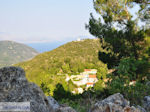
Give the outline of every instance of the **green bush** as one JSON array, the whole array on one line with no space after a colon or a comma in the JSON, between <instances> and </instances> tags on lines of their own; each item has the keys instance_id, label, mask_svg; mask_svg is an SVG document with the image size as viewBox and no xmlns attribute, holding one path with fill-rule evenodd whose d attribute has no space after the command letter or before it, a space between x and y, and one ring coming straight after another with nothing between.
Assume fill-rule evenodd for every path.
<instances>
[{"instance_id":1,"label":"green bush","mask_svg":"<svg viewBox=\"0 0 150 112\"><path fill-rule=\"evenodd\" d=\"M136 60L133 58L122 59L118 67L116 68L117 70L116 72L110 75L109 73L108 78L110 79L107 83L107 87L109 90L110 94L118 93L118 92L124 95L125 97L126 98L134 104L141 104L141 102L144 96L149 95L150 89L150 87L146 86L146 81L147 83L149 73L148 68L149 70L149 62L147 60L143 59L139 60ZM132 85L131 83L132 81Z\"/></svg>"}]
</instances>

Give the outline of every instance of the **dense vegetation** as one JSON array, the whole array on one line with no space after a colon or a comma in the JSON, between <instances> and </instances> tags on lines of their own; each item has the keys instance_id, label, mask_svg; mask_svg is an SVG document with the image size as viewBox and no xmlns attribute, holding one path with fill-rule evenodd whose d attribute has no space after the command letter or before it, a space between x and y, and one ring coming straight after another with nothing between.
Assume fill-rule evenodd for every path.
<instances>
[{"instance_id":1,"label":"dense vegetation","mask_svg":"<svg viewBox=\"0 0 150 112\"><path fill-rule=\"evenodd\" d=\"M150 4L149 0L93 0L96 12L100 15L99 19L95 19L92 14L88 24L86 26L90 33L100 40L87 40L80 42L73 42L63 46L50 52L42 54L36 57L36 58L29 62L18 64L21 66L27 71L27 77L38 84L42 84L41 87L45 93L50 93L52 86L49 90L49 84L54 84L55 82L56 87L54 90L54 96L59 102L68 104L73 107L80 112L84 112L88 111L89 106L93 104L97 100L118 92L122 94L133 104L140 105L144 96L149 95L150 91L150 52ZM71 81L69 86L63 79L65 75L60 75L55 78L56 74L66 74L64 73L72 74L76 74L83 71L84 68L95 68L99 70L100 75L96 76L99 78L99 82L95 84L94 88L91 88L80 95L72 95L67 87L73 88ZM136 4L141 8L137 12L137 16L133 18L133 16L128 9L133 8ZM107 64L109 69L115 70L112 73L108 74L106 79L107 68L105 64ZM139 21L143 21L143 26L139 26ZM103 82L106 77L105 86L102 86ZM41 82L40 79L45 79ZM49 78L50 75L53 78ZM46 76L43 78L41 77Z\"/></svg>"},{"instance_id":2,"label":"dense vegetation","mask_svg":"<svg viewBox=\"0 0 150 112\"><path fill-rule=\"evenodd\" d=\"M33 59L29 61L18 64L15 66L19 66L25 69L28 80L37 84L42 87L45 92L47 95L49 94L53 95L53 92L56 87L56 86L58 83L62 84L65 90L67 91L71 91L77 86L73 84L70 80L68 84L65 80L66 77L65 74L72 75L78 74L84 71L84 69L92 69L94 68L98 70L98 75L99 79L101 78L105 79L106 78L107 70L107 65L101 62L98 57L98 52L102 50L101 45L99 39L85 39L87 40L75 41L71 42L59 47L59 48L53 50L49 52L47 52L40 54ZM49 90L47 89L50 89L50 93L48 92Z\"/></svg>"},{"instance_id":3,"label":"dense vegetation","mask_svg":"<svg viewBox=\"0 0 150 112\"><path fill-rule=\"evenodd\" d=\"M0 41L0 67L9 66L13 64L14 64L24 61L28 60L32 58L36 55L38 54L38 52L34 50L34 49L23 44L18 43L10 41Z\"/></svg>"},{"instance_id":4,"label":"dense vegetation","mask_svg":"<svg viewBox=\"0 0 150 112\"><path fill-rule=\"evenodd\" d=\"M105 49L109 52L108 53L99 51L100 58L101 60L109 65L109 68L111 68L115 69L115 73L114 71L111 75L108 75L108 82L106 83L108 92L109 94L113 94L117 92L119 92L123 94L127 99L131 101L131 103L138 104L140 104L142 100L145 95L149 95L150 91L150 87L146 84L149 82L150 78L150 49L150 39L149 35L150 23L149 25L150 17L150 5L149 0L144 0L140 1L136 0L123 0L125 1L120 0L116 1L117 0L106 0L108 1L100 0L94 0L94 7L97 13L102 17L98 19L98 20L94 18L92 14L89 23L86 27L89 31L90 33L96 37L101 39L102 42L104 42L103 47ZM137 8L137 17L133 18L133 16L128 9L133 8L136 4L140 7L139 11ZM139 21L143 21L143 26L139 26Z\"/></svg>"}]
</instances>

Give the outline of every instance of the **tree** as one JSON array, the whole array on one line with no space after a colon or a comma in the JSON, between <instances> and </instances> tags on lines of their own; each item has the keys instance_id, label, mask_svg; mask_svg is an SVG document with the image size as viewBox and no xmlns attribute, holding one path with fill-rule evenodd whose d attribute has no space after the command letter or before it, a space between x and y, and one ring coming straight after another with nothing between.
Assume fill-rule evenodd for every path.
<instances>
[{"instance_id":1,"label":"tree","mask_svg":"<svg viewBox=\"0 0 150 112\"><path fill-rule=\"evenodd\" d=\"M96 37L100 38L103 44L103 49L104 47L105 51L99 53L101 58L106 57L104 58L105 60L103 61L107 61L108 59L108 64L110 63L109 59L113 60L113 62L115 66L118 65L118 64L122 58L129 57L133 57L137 60L140 57L141 51L143 48L142 44L144 43L145 34L144 33L144 29L138 27L138 19L133 20L129 10L128 9L128 8L132 8L134 5L134 3L140 4L141 7L143 7L141 5L145 3L141 1L141 2L129 0L94 0L94 7L97 13L102 17L97 20L94 18L92 14L88 25L86 25L86 28L89 29L89 32ZM145 9L140 8L139 13L143 13L141 12ZM145 7L146 7L150 4L146 4ZM145 21L147 20L145 17ZM139 17L138 15L137 19ZM107 57L104 56L107 55Z\"/></svg>"},{"instance_id":2,"label":"tree","mask_svg":"<svg viewBox=\"0 0 150 112\"><path fill-rule=\"evenodd\" d=\"M50 94L50 90L47 86L45 82L44 84L43 81L40 86L40 87L43 91L45 94L49 96Z\"/></svg>"},{"instance_id":3,"label":"tree","mask_svg":"<svg viewBox=\"0 0 150 112\"><path fill-rule=\"evenodd\" d=\"M132 16L129 10L129 8L133 8L135 5L139 5L140 7L140 9L139 9L137 18L141 17L140 18L140 19L148 22L150 18L150 1L148 0L93 0L94 2L94 7L97 13L99 13L103 18L106 23L110 24L110 22L125 22L127 20L131 20L132 18Z\"/></svg>"},{"instance_id":4,"label":"tree","mask_svg":"<svg viewBox=\"0 0 150 112\"><path fill-rule=\"evenodd\" d=\"M113 21L119 21L119 22L127 19L128 21L131 17L131 16L127 8L128 7L132 7L132 5L128 3L131 1L127 0L94 0L94 7L96 11L100 14L101 14L101 15L106 23L110 24Z\"/></svg>"},{"instance_id":5,"label":"tree","mask_svg":"<svg viewBox=\"0 0 150 112\"><path fill-rule=\"evenodd\" d=\"M118 93L118 92L124 95L127 99L131 101L131 103L138 104L143 103L141 102L144 96L148 95L150 91L150 87L146 85L147 81L146 81L148 78L150 74L149 73L149 69L150 65L147 61L146 59L138 60L133 59L135 58L129 58L127 59L122 59L117 68L117 72L115 73L118 75L111 74L113 75L108 75L108 79L112 79L107 82L107 87L109 90L110 94Z\"/></svg>"},{"instance_id":6,"label":"tree","mask_svg":"<svg viewBox=\"0 0 150 112\"><path fill-rule=\"evenodd\" d=\"M64 64L62 67L63 72L65 73L69 73L70 69L69 64Z\"/></svg>"},{"instance_id":7,"label":"tree","mask_svg":"<svg viewBox=\"0 0 150 112\"><path fill-rule=\"evenodd\" d=\"M55 90L54 91L54 97L57 101L58 100L64 99L71 98L71 93L65 90L62 84L58 83L56 86Z\"/></svg>"},{"instance_id":8,"label":"tree","mask_svg":"<svg viewBox=\"0 0 150 112\"><path fill-rule=\"evenodd\" d=\"M92 14L88 25L86 25L86 27L89 31L91 34L100 39L103 48L103 52L99 51L99 57L103 62L107 63L109 68L115 68L116 71L110 75L109 73L108 77L107 88L105 89L108 89L110 94L115 94L113 93L119 92L123 94L126 98L132 100L135 104L137 103L135 99L139 98L139 102L145 96L143 95L148 95L148 87L144 86L149 79L150 71L149 54L149 50L147 50L147 55L143 54L143 52L145 52L144 48L148 49L146 36L145 33L149 34L148 30L149 27L142 26L142 27L138 25L139 20L143 21L145 23L144 25L148 23L150 19L150 1L148 0L94 0L94 7L96 11L100 16L98 20L94 18ZM131 14L129 9L134 7L134 5L137 5L141 7L138 11L137 17L134 19L132 14ZM99 82L95 87L97 90L101 88ZM132 82L136 83L131 85L131 81ZM140 91L143 89L143 92Z\"/></svg>"},{"instance_id":9,"label":"tree","mask_svg":"<svg viewBox=\"0 0 150 112\"><path fill-rule=\"evenodd\" d=\"M104 82L101 80L99 80L94 86L94 90L97 92L99 92L103 90L104 86Z\"/></svg>"}]
</instances>

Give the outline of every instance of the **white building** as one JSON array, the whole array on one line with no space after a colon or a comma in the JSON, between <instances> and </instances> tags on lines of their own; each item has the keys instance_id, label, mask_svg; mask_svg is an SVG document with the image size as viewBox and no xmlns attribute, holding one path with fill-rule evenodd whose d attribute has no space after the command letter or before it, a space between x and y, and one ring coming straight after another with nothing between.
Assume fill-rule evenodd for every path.
<instances>
[{"instance_id":1,"label":"white building","mask_svg":"<svg viewBox=\"0 0 150 112\"><path fill-rule=\"evenodd\" d=\"M85 69L83 73L80 73L80 75L72 75L70 76L66 75L66 81L68 82L70 80L76 85L79 87L77 88L73 91L71 92L74 93L82 93L83 92L83 88L80 88L80 86L86 85L86 89L90 87L93 87L94 85L98 80L96 74L97 74L97 70L95 69Z\"/></svg>"},{"instance_id":2,"label":"white building","mask_svg":"<svg viewBox=\"0 0 150 112\"><path fill-rule=\"evenodd\" d=\"M78 37L77 41L81 41L80 37L79 39Z\"/></svg>"},{"instance_id":3,"label":"white building","mask_svg":"<svg viewBox=\"0 0 150 112\"><path fill-rule=\"evenodd\" d=\"M84 73L91 74L97 74L97 69L86 69L85 68Z\"/></svg>"}]
</instances>

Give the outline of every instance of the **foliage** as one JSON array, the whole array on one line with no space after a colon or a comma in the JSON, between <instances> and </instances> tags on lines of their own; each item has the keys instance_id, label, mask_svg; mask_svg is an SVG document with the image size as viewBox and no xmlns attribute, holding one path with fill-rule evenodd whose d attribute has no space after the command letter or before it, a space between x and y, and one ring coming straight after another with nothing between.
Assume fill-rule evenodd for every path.
<instances>
[{"instance_id":1,"label":"foliage","mask_svg":"<svg viewBox=\"0 0 150 112\"><path fill-rule=\"evenodd\" d=\"M87 111L87 107L86 106L82 104L84 100L85 99L80 98L82 99L75 100L65 99L61 99L63 100L59 101L59 103L67 105L73 108L78 112L86 112Z\"/></svg>"},{"instance_id":2,"label":"foliage","mask_svg":"<svg viewBox=\"0 0 150 112\"><path fill-rule=\"evenodd\" d=\"M145 32L148 37L150 37L150 28L148 29L146 29Z\"/></svg>"},{"instance_id":3,"label":"foliage","mask_svg":"<svg viewBox=\"0 0 150 112\"><path fill-rule=\"evenodd\" d=\"M138 20L139 17L141 20L146 22L145 26L146 25L148 24L146 23L149 23L150 18L149 14L150 16L150 1L148 0L94 0L94 7L96 11L96 12L100 14L104 20L104 22L108 25L113 24L115 22L120 23L118 24L123 23L124 23L129 20L131 20L133 16L130 12L129 10L133 8L134 8L135 5L139 5L140 9L136 11L138 11L138 12L136 20Z\"/></svg>"},{"instance_id":4,"label":"foliage","mask_svg":"<svg viewBox=\"0 0 150 112\"><path fill-rule=\"evenodd\" d=\"M106 79L106 75L108 71L109 70L105 68L107 68L107 65L106 65L102 67L100 64L97 69L96 67L97 71L98 69L97 76L98 80L102 80Z\"/></svg>"},{"instance_id":5,"label":"foliage","mask_svg":"<svg viewBox=\"0 0 150 112\"><path fill-rule=\"evenodd\" d=\"M131 58L129 59L125 59L121 60L121 61L117 69L118 69L118 75L119 73L122 77L122 74L125 78L127 75L128 79L125 79L130 81L134 80L137 80L142 81L144 77L146 77L148 73L148 70L150 66L150 64L149 64L147 59L137 60L133 59L135 58Z\"/></svg>"},{"instance_id":6,"label":"foliage","mask_svg":"<svg viewBox=\"0 0 150 112\"><path fill-rule=\"evenodd\" d=\"M97 20L92 16L91 16L89 24L87 27L89 29L90 33L97 37L101 38L105 43L106 44L103 44L104 51L103 52L101 51L99 52L100 58L103 62L108 63L108 65L112 65L116 66L118 62L119 64L120 59L127 57L133 57L133 56L137 59L139 58L141 53L144 46L143 47L145 35L144 34L144 30L142 30L136 31L136 24L134 21L130 20L126 23L126 25L123 30L118 30L109 25L101 23L101 20ZM97 31L98 29L98 33Z\"/></svg>"},{"instance_id":7,"label":"foliage","mask_svg":"<svg viewBox=\"0 0 150 112\"><path fill-rule=\"evenodd\" d=\"M94 90L97 92L101 92L102 91L104 87L104 83L103 80L99 80L94 86Z\"/></svg>"},{"instance_id":8,"label":"foliage","mask_svg":"<svg viewBox=\"0 0 150 112\"><path fill-rule=\"evenodd\" d=\"M133 59L135 58L127 58L129 59L124 59L122 60L117 68L118 71L114 74L110 75L108 75L108 77L110 80L107 84L109 91L111 94L118 93L118 92L121 93L129 100L133 103L136 104L141 104L141 102L144 96L148 95L150 91L150 88L147 86L146 85L147 80L149 80L149 78L150 72L149 74L150 63L148 63L146 59L138 60Z\"/></svg>"},{"instance_id":9,"label":"foliage","mask_svg":"<svg viewBox=\"0 0 150 112\"><path fill-rule=\"evenodd\" d=\"M39 85L43 82L46 84L41 86L45 92L49 93L48 88L50 88L50 93L57 100L61 103L64 103L75 108L77 111L82 112L88 111L90 105L94 104L97 98L100 99L108 96L115 93L120 93L124 95L133 104L140 104L144 96L148 95L150 91L150 87L145 84L150 80L150 51L149 30L149 26L140 27L138 24L139 19L143 21L146 25L148 23L150 18L149 15L150 10L149 5L149 0L94 0L94 7L97 13L100 14L100 18L98 20L94 18L92 14L89 23L86 27L90 33L100 39L88 40L83 40L79 42L72 42L64 45L52 51L41 54L32 60L16 65L23 67L27 73L27 77L30 81L34 82ZM82 94L73 95L70 91L72 91L76 86L70 81L67 83L65 80L65 74L78 74L86 68L94 68L98 70L97 76L99 80L95 85L94 88L91 88ZM134 8L135 4L140 6L137 17L138 18L134 19L128 8ZM107 70L107 64L109 68L113 68L116 70L112 74L108 74L107 81L105 85L104 82L106 78Z\"/></svg>"},{"instance_id":10,"label":"foliage","mask_svg":"<svg viewBox=\"0 0 150 112\"><path fill-rule=\"evenodd\" d=\"M140 58L143 48L144 50L145 38L145 29L139 27L138 24L138 17L146 12L149 14L149 4L146 3L149 1L141 1L141 2L129 0L106 0L108 1L100 0L94 0L94 7L98 14L100 14L100 18L98 20L94 18L92 14L89 23L86 27L92 35L101 39L101 41L104 41L103 47L104 49L103 53L102 51L99 52L100 58L103 62L108 64L109 66L107 67L111 68L115 66L118 66L119 63L122 58L130 57L134 57L136 59ZM138 12L137 18L136 19L132 19L133 16L130 13L129 8L134 8L134 4L139 4L141 8ZM143 20L148 21L148 17ZM141 17L142 20L145 17Z\"/></svg>"},{"instance_id":11,"label":"foliage","mask_svg":"<svg viewBox=\"0 0 150 112\"><path fill-rule=\"evenodd\" d=\"M123 21L123 19L129 19L131 15L130 14L127 9L127 7L131 7L134 6L130 4L130 0L106 0L108 1L104 0L94 0L94 7L97 12L101 15L103 16L104 20L106 23L112 21Z\"/></svg>"},{"instance_id":12,"label":"foliage","mask_svg":"<svg viewBox=\"0 0 150 112\"><path fill-rule=\"evenodd\" d=\"M150 89L150 87L145 85L147 84L146 83L136 82L135 85L125 85L125 81L124 83L120 78L116 78L114 82L113 80L109 85L109 94L119 93L123 94L125 98L131 102L131 104L141 105L142 103L143 98L148 95L149 95Z\"/></svg>"},{"instance_id":13,"label":"foliage","mask_svg":"<svg viewBox=\"0 0 150 112\"><path fill-rule=\"evenodd\" d=\"M46 85L45 83L42 83L40 87L44 93L48 96L50 95L50 90Z\"/></svg>"},{"instance_id":14,"label":"foliage","mask_svg":"<svg viewBox=\"0 0 150 112\"><path fill-rule=\"evenodd\" d=\"M111 74L112 75L108 74L108 79L107 77L108 82L106 83L106 87L108 94L113 94L119 92L123 94L127 99L136 104L141 103L143 97L149 93L149 87L145 85L148 80L150 80L149 78L150 72L150 63L149 51L150 47L149 34L149 26L146 26L149 22L150 18L150 5L149 0L94 0L94 7L96 11L100 16L98 20L94 18L92 14L88 25L86 25L86 27L92 35L93 35L101 40L103 50L99 51L99 59L105 63L107 63L109 68L115 68L116 71ZM133 18L133 16L130 12L129 9L134 8L135 5L137 5L141 8L137 11L137 17ZM143 22L145 26L140 26L138 25L139 19ZM96 86L93 88L101 88L100 83L102 82L98 82Z\"/></svg>"},{"instance_id":15,"label":"foliage","mask_svg":"<svg viewBox=\"0 0 150 112\"><path fill-rule=\"evenodd\" d=\"M107 69L107 65L100 61L98 57L98 51L100 51L102 50L101 46L100 41L99 39L85 39L87 40L75 41L71 42L59 47L49 52L47 52L40 54L33 59L29 61L17 64L17 65L14 66L18 66L23 67L26 73L26 76L28 80L35 83L40 86L43 82L50 90L50 95L54 96L53 95L53 91L55 90L56 86L58 83L62 84L65 90L68 91L72 91L72 90L77 87L71 82L67 83L65 80L66 76L66 74L70 75L74 75L79 74L85 70L83 69L97 69L99 73L98 72L98 76L105 78L106 77Z\"/></svg>"},{"instance_id":16,"label":"foliage","mask_svg":"<svg viewBox=\"0 0 150 112\"><path fill-rule=\"evenodd\" d=\"M53 97L57 100L61 100L59 99L65 98L63 99L71 98L71 93L67 91L66 92L62 84L58 83L56 86L56 87L54 91L54 96Z\"/></svg>"},{"instance_id":17,"label":"foliage","mask_svg":"<svg viewBox=\"0 0 150 112\"><path fill-rule=\"evenodd\" d=\"M68 82L68 91L70 91L70 92L74 90L74 88L77 88L77 84L76 86L70 79Z\"/></svg>"},{"instance_id":18,"label":"foliage","mask_svg":"<svg viewBox=\"0 0 150 112\"><path fill-rule=\"evenodd\" d=\"M56 87L56 88L54 92L54 98L58 100L57 101L61 104L64 104L72 107L78 112L85 112L89 111L91 105L95 103L96 102L96 98L94 97L96 97L95 92L91 91L90 89L86 91L85 90L83 94L72 94L64 89L62 85L60 84L59 83Z\"/></svg>"}]
</instances>

